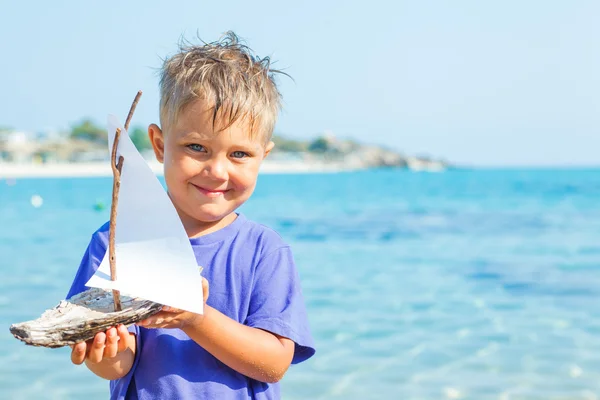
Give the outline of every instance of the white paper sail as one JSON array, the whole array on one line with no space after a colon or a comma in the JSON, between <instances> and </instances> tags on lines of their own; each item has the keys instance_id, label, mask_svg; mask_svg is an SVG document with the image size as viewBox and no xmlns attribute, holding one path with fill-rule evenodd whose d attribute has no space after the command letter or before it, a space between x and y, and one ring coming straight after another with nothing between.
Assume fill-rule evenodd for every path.
<instances>
[{"instance_id":1,"label":"white paper sail","mask_svg":"<svg viewBox=\"0 0 600 400\"><path fill-rule=\"evenodd\" d=\"M108 115L109 151L111 151L117 126L122 129L118 145L117 160L121 154L124 158L121 175L116 221L115 250L117 277L116 281L111 281L108 249L97 272L86 284L89 287L118 290L129 296L142 298L162 304L196 313L203 313L203 297L200 271L187 234L171 201L163 187L120 124L115 116Z\"/></svg>"}]
</instances>

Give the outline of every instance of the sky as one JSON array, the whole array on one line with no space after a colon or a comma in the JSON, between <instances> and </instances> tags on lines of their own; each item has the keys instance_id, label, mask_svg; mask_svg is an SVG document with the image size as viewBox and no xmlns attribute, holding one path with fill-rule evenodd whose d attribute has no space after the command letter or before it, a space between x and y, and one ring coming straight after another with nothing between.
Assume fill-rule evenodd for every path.
<instances>
[{"instance_id":1,"label":"sky","mask_svg":"<svg viewBox=\"0 0 600 400\"><path fill-rule=\"evenodd\" d=\"M163 58L175 53L180 38L216 41L226 30L233 30L261 57L268 56L295 79L279 79L284 105L275 133L293 138L310 139L329 131L336 136L384 146L413 155L428 155L462 165L483 166L573 166L600 165L600 2L596 0L412 1L391 0L347 1L310 0L295 2L265 0L216 2L198 1L18 1L0 0L0 126L30 131L67 129L87 116L104 125L108 113L124 118L138 89L144 91L131 125L146 125L158 120L158 69Z\"/></svg>"}]
</instances>

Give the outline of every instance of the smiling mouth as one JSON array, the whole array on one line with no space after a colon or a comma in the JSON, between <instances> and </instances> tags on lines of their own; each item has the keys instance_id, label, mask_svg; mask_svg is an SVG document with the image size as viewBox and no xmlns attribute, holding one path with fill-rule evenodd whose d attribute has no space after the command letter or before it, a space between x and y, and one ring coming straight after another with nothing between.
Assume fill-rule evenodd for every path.
<instances>
[{"instance_id":1,"label":"smiling mouth","mask_svg":"<svg viewBox=\"0 0 600 400\"><path fill-rule=\"evenodd\" d=\"M208 197L213 198L217 198L222 196L229 190L214 190L208 189L192 184L200 193Z\"/></svg>"}]
</instances>

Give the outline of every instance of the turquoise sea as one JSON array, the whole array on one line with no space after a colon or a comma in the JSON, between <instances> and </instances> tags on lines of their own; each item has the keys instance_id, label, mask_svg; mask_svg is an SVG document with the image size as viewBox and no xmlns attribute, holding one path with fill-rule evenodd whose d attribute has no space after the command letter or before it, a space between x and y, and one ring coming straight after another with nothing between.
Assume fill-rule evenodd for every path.
<instances>
[{"instance_id":1,"label":"turquoise sea","mask_svg":"<svg viewBox=\"0 0 600 400\"><path fill-rule=\"evenodd\" d=\"M383 170L330 174L261 175L256 193L242 209L248 217L274 227L293 246L307 301L311 325L318 348L314 359L290 369L283 383L284 399L600 399L600 169L503 170L457 170L440 173L417 173L401 170ZM68 349L46 349L27 347L9 335L9 324L35 318L64 297L92 232L109 217L111 178L0 180L0 399L106 399L108 384L81 367L70 364ZM40 208L32 206L31 197L37 195L44 199ZM108 207L98 211L94 205L102 203Z\"/></svg>"}]
</instances>

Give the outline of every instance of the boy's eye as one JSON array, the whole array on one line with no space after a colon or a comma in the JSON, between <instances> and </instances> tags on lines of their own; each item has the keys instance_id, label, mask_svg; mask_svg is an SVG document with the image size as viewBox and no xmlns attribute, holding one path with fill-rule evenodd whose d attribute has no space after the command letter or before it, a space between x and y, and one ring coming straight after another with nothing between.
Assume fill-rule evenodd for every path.
<instances>
[{"instance_id":1,"label":"boy's eye","mask_svg":"<svg viewBox=\"0 0 600 400\"><path fill-rule=\"evenodd\" d=\"M194 151L198 152L202 152L206 150L205 149L204 146L197 144L191 144L187 145L187 147Z\"/></svg>"},{"instance_id":2,"label":"boy's eye","mask_svg":"<svg viewBox=\"0 0 600 400\"><path fill-rule=\"evenodd\" d=\"M248 157L248 153L241 151L234 151L231 155L232 157L237 158L241 158Z\"/></svg>"}]
</instances>

